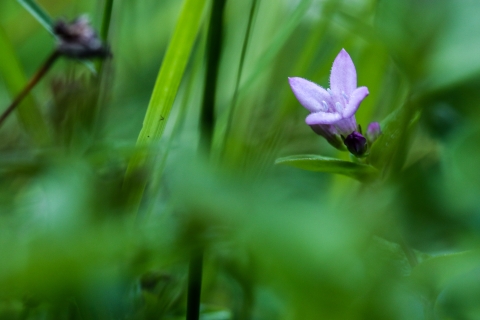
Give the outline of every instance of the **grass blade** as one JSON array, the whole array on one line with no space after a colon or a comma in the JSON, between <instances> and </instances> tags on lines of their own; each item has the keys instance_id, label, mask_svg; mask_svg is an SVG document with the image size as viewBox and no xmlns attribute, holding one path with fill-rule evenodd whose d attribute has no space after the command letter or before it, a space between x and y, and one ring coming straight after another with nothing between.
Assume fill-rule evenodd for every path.
<instances>
[{"instance_id":1,"label":"grass blade","mask_svg":"<svg viewBox=\"0 0 480 320\"><path fill-rule=\"evenodd\" d=\"M200 24L206 2L206 0L185 0L174 34L168 48L157 78L149 104L144 120L143 126L137 141L137 146L144 146L159 140L164 130L178 89L198 32L200 28Z\"/></svg>"},{"instance_id":2,"label":"grass blade","mask_svg":"<svg viewBox=\"0 0 480 320\"><path fill-rule=\"evenodd\" d=\"M47 12L39 5L33 0L17 0L39 23L53 35L53 20Z\"/></svg>"},{"instance_id":3,"label":"grass blade","mask_svg":"<svg viewBox=\"0 0 480 320\"><path fill-rule=\"evenodd\" d=\"M200 29L202 17L207 0L185 0L170 43L161 66L152 94L144 120L143 125L137 140L137 146L141 148L132 158L129 163L126 174L127 188L129 184L131 174L144 165L149 155L143 151L154 143L159 141L165 129L167 121L189 58L194 46L195 40ZM130 201L133 207L137 207L140 201L147 182L143 181L135 185L136 192L132 192L132 197Z\"/></svg>"}]
</instances>

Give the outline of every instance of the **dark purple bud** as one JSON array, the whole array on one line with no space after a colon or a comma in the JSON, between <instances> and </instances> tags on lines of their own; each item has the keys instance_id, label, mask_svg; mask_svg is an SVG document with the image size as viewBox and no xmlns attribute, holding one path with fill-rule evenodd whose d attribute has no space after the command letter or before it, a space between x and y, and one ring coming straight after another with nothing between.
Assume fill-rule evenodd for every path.
<instances>
[{"instance_id":1,"label":"dark purple bud","mask_svg":"<svg viewBox=\"0 0 480 320\"><path fill-rule=\"evenodd\" d=\"M380 124L377 122L373 122L369 124L367 129L366 136L369 144L371 144L380 136L382 132L381 131Z\"/></svg>"},{"instance_id":2,"label":"dark purple bud","mask_svg":"<svg viewBox=\"0 0 480 320\"><path fill-rule=\"evenodd\" d=\"M54 33L58 38L57 51L61 54L68 57L77 59L106 58L110 56L110 51L101 41L92 27L87 17L82 16L69 23L63 20L57 21L54 27Z\"/></svg>"},{"instance_id":3,"label":"dark purple bud","mask_svg":"<svg viewBox=\"0 0 480 320\"><path fill-rule=\"evenodd\" d=\"M344 139L344 143L347 148L349 152L358 157L364 155L367 150L368 146L367 144L367 140L363 135L356 131L354 131Z\"/></svg>"}]
</instances>

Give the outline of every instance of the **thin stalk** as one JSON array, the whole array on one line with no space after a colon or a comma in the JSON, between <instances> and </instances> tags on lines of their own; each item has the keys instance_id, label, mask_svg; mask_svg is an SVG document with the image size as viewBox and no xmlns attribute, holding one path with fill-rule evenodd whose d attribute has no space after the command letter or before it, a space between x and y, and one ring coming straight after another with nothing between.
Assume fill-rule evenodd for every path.
<instances>
[{"instance_id":1,"label":"thin stalk","mask_svg":"<svg viewBox=\"0 0 480 320\"><path fill-rule=\"evenodd\" d=\"M113 0L105 0L102 23L101 27L100 36L102 40L102 41L106 42L107 41L110 27L112 13L113 5Z\"/></svg>"},{"instance_id":2,"label":"thin stalk","mask_svg":"<svg viewBox=\"0 0 480 320\"><path fill-rule=\"evenodd\" d=\"M215 100L221 51L223 34L223 14L226 0L215 0L213 3L209 26L207 42L207 63L202 107L201 118L201 137L202 145L206 148L207 152L210 152L213 138L213 134L215 123Z\"/></svg>"},{"instance_id":3,"label":"thin stalk","mask_svg":"<svg viewBox=\"0 0 480 320\"><path fill-rule=\"evenodd\" d=\"M236 106L238 98L238 92L240 83L242 76L243 71L243 67L250 38L251 31L252 27L257 6L257 0L252 0L251 5L248 23L242 48L238 69L234 92L229 111L225 133L222 141L221 148L220 152L224 155L226 147L228 136L230 132L232 124Z\"/></svg>"},{"instance_id":4,"label":"thin stalk","mask_svg":"<svg viewBox=\"0 0 480 320\"><path fill-rule=\"evenodd\" d=\"M104 4L102 22L100 32L100 37L103 42L103 43L107 44L111 21L113 6L113 0L105 0ZM96 70L101 77L102 73L103 65L104 63L102 59L99 59L96 64Z\"/></svg>"},{"instance_id":5,"label":"thin stalk","mask_svg":"<svg viewBox=\"0 0 480 320\"><path fill-rule=\"evenodd\" d=\"M216 89L218 86L218 73L222 46L223 30L223 16L226 0L214 0L212 5L207 40L207 59L203 100L202 102L201 121L200 125L201 129L201 142L207 153L211 154L213 135L215 124L215 103ZM189 264L187 307L187 320L198 320L200 316L200 309L204 247L193 249Z\"/></svg>"},{"instance_id":6,"label":"thin stalk","mask_svg":"<svg viewBox=\"0 0 480 320\"><path fill-rule=\"evenodd\" d=\"M197 252L193 252L192 255L189 266L188 281L187 309L186 320L198 320L200 316L200 302L202 282L203 262L203 250L201 249Z\"/></svg>"},{"instance_id":7,"label":"thin stalk","mask_svg":"<svg viewBox=\"0 0 480 320\"><path fill-rule=\"evenodd\" d=\"M13 102L10 105L3 113L0 117L0 127L6 119L11 113L35 86L51 68L56 60L60 57L60 54L56 49L46 60L40 68L34 75L27 84L24 88L17 96Z\"/></svg>"}]
</instances>

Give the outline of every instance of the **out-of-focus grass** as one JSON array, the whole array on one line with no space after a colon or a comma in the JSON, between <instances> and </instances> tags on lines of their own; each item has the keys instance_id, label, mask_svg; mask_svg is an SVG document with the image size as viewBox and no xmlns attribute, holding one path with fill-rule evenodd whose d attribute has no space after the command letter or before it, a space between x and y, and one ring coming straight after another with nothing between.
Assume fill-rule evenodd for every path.
<instances>
[{"instance_id":1,"label":"out-of-focus grass","mask_svg":"<svg viewBox=\"0 0 480 320\"><path fill-rule=\"evenodd\" d=\"M83 64L63 60L32 93L54 135L53 146L44 149L27 143L22 127L12 120L0 130L0 319L180 319L184 316L186 264L191 247L202 243L206 249L203 293L204 319L477 319L478 309L471 297L478 293L479 169L480 41L476 34L478 1L330 0L258 0L230 127L226 132L251 5L251 1L229 0L224 15L225 31L217 92L214 154L223 154L210 162L197 150L204 71L206 25L201 26L161 140L150 149L153 163L134 175L128 189L122 184L127 164L131 160L160 66L178 19L182 1L114 1L110 31L113 59L105 64L105 81L101 88ZM342 47L349 52L357 68L358 84L368 86L370 93L355 116L365 129L369 122L395 119L371 152L383 178L365 185L346 177L274 165L275 158L300 154L314 154L349 160L348 155L338 153L303 123L308 112L297 103L288 85L287 76L305 77L327 88L331 64ZM0 22L28 76L32 75L53 46L53 39L18 3L0 2ZM55 17L89 13L98 28L101 24L103 2L38 0ZM136 221L128 204L129 197L145 180L149 183ZM413 248L421 264L412 269L401 247L403 241ZM13 74L0 77L0 106L8 106L7 84ZM101 117L91 113L101 94Z\"/></svg>"}]
</instances>

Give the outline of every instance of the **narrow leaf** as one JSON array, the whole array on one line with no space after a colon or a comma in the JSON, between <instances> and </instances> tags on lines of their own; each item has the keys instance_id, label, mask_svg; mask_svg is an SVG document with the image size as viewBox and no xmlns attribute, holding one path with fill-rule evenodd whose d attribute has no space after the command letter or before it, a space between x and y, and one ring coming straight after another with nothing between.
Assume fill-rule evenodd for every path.
<instances>
[{"instance_id":1,"label":"narrow leaf","mask_svg":"<svg viewBox=\"0 0 480 320\"><path fill-rule=\"evenodd\" d=\"M374 167L367 165L345 161L339 159L315 155L295 155L277 159L275 163L278 164L283 164L310 171L332 173L344 175L360 181L372 180L376 176L378 172Z\"/></svg>"},{"instance_id":2,"label":"narrow leaf","mask_svg":"<svg viewBox=\"0 0 480 320\"><path fill-rule=\"evenodd\" d=\"M157 78L144 121L143 126L137 141L137 145L144 146L159 140L163 133L177 92L195 40L199 30L206 0L185 0L184 4L171 41L168 48Z\"/></svg>"},{"instance_id":3,"label":"narrow leaf","mask_svg":"<svg viewBox=\"0 0 480 320\"><path fill-rule=\"evenodd\" d=\"M17 0L26 10L30 12L35 19L46 29L52 34L54 34L53 31L53 20L47 12L33 0Z\"/></svg>"},{"instance_id":4,"label":"narrow leaf","mask_svg":"<svg viewBox=\"0 0 480 320\"><path fill-rule=\"evenodd\" d=\"M144 165L150 155L144 151L154 143L159 141L162 136L183 75L197 36L201 26L201 22L204 10L207 0L185 0L170 43L159 71L153 91L144 120L142 129L138 137L137 142L139 150L135 156L131 158L127 169L126 178L126 185L130 185L132 173ZM135 185L130 202L133 207L137 207L142 197L147 181L143 180L140 184Z\"/></svg>"}]
</instances>

